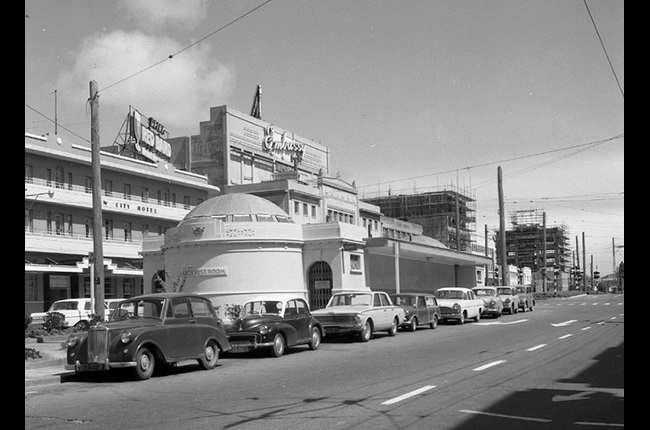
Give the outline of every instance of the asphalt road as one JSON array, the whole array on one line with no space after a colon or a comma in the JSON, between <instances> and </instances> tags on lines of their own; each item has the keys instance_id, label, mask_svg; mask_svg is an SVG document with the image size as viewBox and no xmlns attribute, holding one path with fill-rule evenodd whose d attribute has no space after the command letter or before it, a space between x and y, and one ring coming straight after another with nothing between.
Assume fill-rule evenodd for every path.
<instances>
[{"instance_id":1,"label":"asphalt road","mask_svg":"<svg viewBox=\"0 0 650 430\"><path fill-rule=\"evenodd\" d=\"M39 387L25 394L25 428L72 429L362 429L527 429L591 429L624 427L624 296L607 294L538 301L534 311L458 324L440 324L435 330L422 325L415 333L401 332L394 338L380 333L366 344L343 338L325 340L317 352L300 347L288 350L282 358L272 358L264 354L224 355L215 370L201 371L192 361L145 381L133 381L124 373L93 374L60 384Z\"/></svg>"}]
</instances>

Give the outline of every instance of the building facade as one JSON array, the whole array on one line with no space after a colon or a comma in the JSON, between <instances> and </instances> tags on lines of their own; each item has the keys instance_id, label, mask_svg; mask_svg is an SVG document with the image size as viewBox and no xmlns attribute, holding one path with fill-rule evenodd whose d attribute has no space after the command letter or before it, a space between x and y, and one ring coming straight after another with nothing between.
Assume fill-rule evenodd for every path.
<instances>
[{"instance_id":1,"label":"building facade","mask_svg":"<svg viewBox=\"0 0 650 430\"><path fill-rule=\"evenodd\" d=\"M90 266L89 255L93 250L93 205L92 200L93 174L90 144L86 142L76 143L68 138L40 136L25 133L25 314L47 310L53 301L73 297L90 297ZM141 247L145 237L164 237L165 230L176 225L196 205L220 192L219 188L209 184L206 177L176 169L168 163L148 162L101 151L102 229L105 298L129 297L143 292Z\"/></svg>"}]
</instances>

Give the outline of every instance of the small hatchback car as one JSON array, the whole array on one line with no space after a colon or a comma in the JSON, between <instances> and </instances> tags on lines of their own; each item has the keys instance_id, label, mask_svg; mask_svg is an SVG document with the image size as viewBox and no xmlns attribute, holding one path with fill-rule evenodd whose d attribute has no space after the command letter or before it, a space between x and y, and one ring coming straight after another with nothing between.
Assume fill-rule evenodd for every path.
<instances>
[{"instance_id":1,"label":"small hatchback car","mask_svg":"<svg viewBox=\"0 0 650 430\"><path fill-rule=\"evenodd\" d=\"M426 293L400 293L391 295L391 299L395 305L401 306L405 312L405 318L399 327L406 328L410 331L415 331L418 325L428 324L433 330L437 327L440 316L440 309L434 295Z\"/></svg>"},{"instance_id":2,"label":"small hatchback car","mask_svg":"<svg viewBox=\"0 0 650 430\"><path fill-rule=\"evenodd\" d=\"M227 335L232 348L230 353L241 353L259 349L269 349L273 357L281 357L284 353L286 348L306 344L312 350L318 349L324 333L321 323L312 315L304 298L297 296L275 295L271 294L247 301L242 307L239 315L231 326L227 326Z\"/></svg>"},{"instance_id":3,"label":"small hatchback car","mask_svg":"<svg viewBox=\"0 0 650 430\"><path fill-rule=\"evenodd\" d=\"M67 360L66 369L81 372L100 371L118 368L131 368L137 379L145 380L151 377L157 364L172 364L186 360L197 360L202 369L211 369L216 366L220 352L231 350L223 323L217 316L211 302L207 299L198 295L181 293L159 293L139 296L121 301L114 310L108 322L91 326L87 332L74 333L67 339Z\"/></svg>"}]
</instances>

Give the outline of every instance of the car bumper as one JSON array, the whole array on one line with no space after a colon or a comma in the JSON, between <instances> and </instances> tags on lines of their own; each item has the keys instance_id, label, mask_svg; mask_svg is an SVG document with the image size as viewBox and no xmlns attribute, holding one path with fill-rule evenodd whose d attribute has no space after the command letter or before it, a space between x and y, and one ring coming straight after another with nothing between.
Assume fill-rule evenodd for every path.
<instances>
[{"instance_id":1,"label":"car bumper","mask_svg":"<svg viewBox=\"0 0 650 430\"><path fill-rule=\"evenodd\" d=\"M255 349L272 347L274 345L273 341L267 341L261 334L257 333L236 332L228 335L228 338L231 348L228 352L233 353L245 353Z\"/></svg>"},{"instance_id":2,"label":"car bumper","mask_svg":"<svg viewBox=\"0 0 650 430\"><path fill-rule=\"evenodd\" d=\"M108 361L101 363L81 363L78 359L72 364L65 364L64 367L67 370L73 370L76 372L105 371L112 369L129 368L136 367L137 363L135 361L121 362L112 362Z\"/></svg>"},{"instance_id":3,"label":"car bumper","mask_svg":"<svg viewBox=\"0 0 650 430\"><path fill-rule=\"evenodd\" d=\"M323 329L327 335L334 335L339 334L343 335L348 334L357 333L361 332L363 328L363 324L358 324L332 324L331 325L323 324Z\"/></svg>"}]
</instances>

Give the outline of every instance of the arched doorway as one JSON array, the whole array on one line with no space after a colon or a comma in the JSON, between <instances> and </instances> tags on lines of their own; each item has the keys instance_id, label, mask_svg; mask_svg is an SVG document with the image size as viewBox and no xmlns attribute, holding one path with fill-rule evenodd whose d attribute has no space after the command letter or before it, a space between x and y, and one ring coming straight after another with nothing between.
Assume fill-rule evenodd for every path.
<instances>
[{"instance_id":1,"label":"arched doorway","mask_svg":"<svg viewBox=\"0 0 650 430\"><path fill-rule=\"evenodd\" d=\"M332 270L328 263L319 260L311 265L308 272L309 292L309 301L310 309L313 310L324 308L331 297L332 293Z\"/></svg>"}]
</instances>

